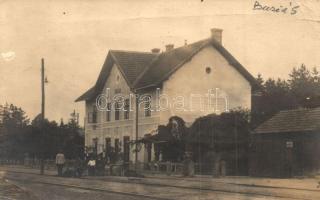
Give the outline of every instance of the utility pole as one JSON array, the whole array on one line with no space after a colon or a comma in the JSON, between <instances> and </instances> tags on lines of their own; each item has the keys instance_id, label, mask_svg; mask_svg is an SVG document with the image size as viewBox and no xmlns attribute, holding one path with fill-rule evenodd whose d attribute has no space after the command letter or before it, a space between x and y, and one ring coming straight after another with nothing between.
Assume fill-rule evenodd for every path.
<instances>
[{"instance_id":1,"label":"utility pole","mask_svg":"<svg viewBox=\"0 0 320 200\"><path fill-rule=\"evenodd\" d=\"M236 161L236 175L238 176L239 159L239 155L238 148L239 148L238 143L238 122L237 113L235 113L234 125L235 127L234 132L235 130L235 151L236 155L235 153Z\"/></svg>"},{"instance_id":2,"label":"utility pole","mask_svg":"<svg viewBox=\"0 0 320 200\"><path fill-rule=\"evenodd\" d=\"M40 174L43 175L44 173L44 137L44 128L45 110L45 83L44 60L42 57L41 62L41 128L42 136L40 150L41 154L40 167Z\"/></svg>"},{"instance_id":3,"label":"utility pole","mask_svg":"<svg viewBox=\"0 0 320 200\"><path fill-rule=\"evenodd\" d=\"M137 173L138 170L138 142L137 144L139 134L138 133L139 129L138 125L139 127L139 101L140 95L139 97L138 92L136 92L136 106L135 104L136 110L135 108L136 112L135 119L136 124L135 131L135 141L136 139L135 144L135 169Z\"/></svg>"}]
</instances>

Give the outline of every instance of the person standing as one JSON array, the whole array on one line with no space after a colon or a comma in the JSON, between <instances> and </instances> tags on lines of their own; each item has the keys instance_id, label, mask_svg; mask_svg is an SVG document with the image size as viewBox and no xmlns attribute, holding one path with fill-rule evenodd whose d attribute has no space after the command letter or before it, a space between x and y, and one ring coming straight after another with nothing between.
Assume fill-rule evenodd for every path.
<instances>
[{"instance_id":1,"label":"person standing","mask_svg":"<svg viewBox=\"0 0 320 200\"><path fill-rule=\"evenodd\" d=\"M77 158L74 164L75 164L75 176L79 178L82 176L83 168L83 163L81 158L79 157L77 157Z\"/></svg>"},{"instance_id":2,"label":"person standing","mask_svg":"<svg viewBox=\"0 0 320 200\"><path fill-rule=\"evenodd\" d=\"M91 176L95 176L96 166L96 161L92 156L89 160L88 165L88 175Z\"/></svg>"},{"instance_id":3,"label":"person standing","mask_svg":"<svg viewBox=\"0 0 320 200\"><path fill-rule=\"evenodd\" d=\"M64 154L60 151L59 152L56 156L56 164L58 172L58 176L62 176L62 173L65 162L65 158Z\"/></svg>"}]
</instances>

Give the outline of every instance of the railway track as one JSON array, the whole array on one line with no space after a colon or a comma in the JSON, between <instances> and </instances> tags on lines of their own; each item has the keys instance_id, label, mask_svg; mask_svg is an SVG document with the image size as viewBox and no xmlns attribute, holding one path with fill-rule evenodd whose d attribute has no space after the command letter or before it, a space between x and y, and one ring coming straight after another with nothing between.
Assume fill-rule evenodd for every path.
<instances>
[{"instance_id":1,"label":"railway track","mask_svg":"<svg viewBox=\"0 0 320 200\"><path fill-rule=\"evenodd\" d=\"M113 183L112 182L127 184L133 184L144 185L150 187L174 188L178 189L187 190L202 191L219 193L228 194L232 194L247 195L259 197L270 197L282 199L290 199L305 200L305 198L293 197L288 197L283 195L263 194L254 192L232 191L220 189L216 189L203 187L196 187L198 188L193 187L176 185L172 185L155 183L149 184L151 183L146 183L137 181L113 180L107 180L95 180L97 181ZM107 189L103 188L96 188L84 186L81 186L73 184L55 183L44 181L34 180L30 180L15 178L9 175L10 176L6 176L7 179L19 182L20 181L28 182L33 183L50 185L57 186L81 189L100 192L104 192L117 194L124 195L140 197L146 199L150 199L169 200L170 198L157 197L155 196L135 193L129 192L121 192ZM40 175L35 173L29 172L19 172L7 170L7 174L24 174L35 175L39 176ZM94 179L83 178L83 180L92 180ZM54 176L47 175L45 176L52 177Z\"/></svg>"},{"instance_id":2,"label":"railway track","mask_svg":"<svg viewBox=\"0 0 320 200\"><path fill-rule=\"evenodd\" d=\"M27 183L40 184L56 186L61 187L65 187L77 189L81 189L83 190L99 192L108 193L121 195L132 196L141 198L146 199L165 200L173 200L168 198L164 198L148 195L140 194L125 192L118 192L116 191L99 188L94 188L81 186L68 184L62 184L52 183L40 181L27 180L23 180L23 182ZM22 180L15 178L8 178L9 180L18 182Z\"/></svg>"}]
</instances>

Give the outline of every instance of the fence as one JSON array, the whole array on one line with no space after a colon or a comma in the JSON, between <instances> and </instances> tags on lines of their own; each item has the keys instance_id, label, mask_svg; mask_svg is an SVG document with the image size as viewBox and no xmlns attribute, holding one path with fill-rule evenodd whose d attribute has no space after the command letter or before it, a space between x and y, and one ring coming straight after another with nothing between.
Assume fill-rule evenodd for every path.
<instances>
[{"instance_id":1,"label":"fence","mask_svg":"<svg viewBox=\"0 0 320 200\"><path fill-rule=\"evenodd\" d=\"M40 169L40 159L29 159L27 158L23 160L4 159L0 159L0 165L17 165L31 168ZM55 160L50 160L46 159L45 161L44 159L44 166L46 170L56 170L56 167ZM65 167L74 166L74 160L66 160Z\"/></svg>"},{"instance_id":2,"label":"fence","mask_svg":"<svg viewBox=\"0 0 320 200\"><path fill-rule=\"evenodd\" d=\"M141 162L135 163L131 162L127 163L107 164L104 168L102 173L97 171L97 175L107 175L124 176L126 170L133 171L137 172L138 174L161 175L182 175L183 173L184 167L183 163L167 162L153 162L145 163ZM36 169L40 169L40 160L38 159L11 160L8 159L0 159L0 165L17 165ZM198 174L203 175L201 174L212 175L214 170L203 170L205 164L194 163L194 174ZM55 160L45 160L44 165L46 170L56 170ZM65 169L70 168L75 168L75 160L66 160ZM84 170L84 174L88 174L86 170ZM84 164L84 168L86 168L86 164Z\"/></svg>"},{"instance_id":3,"label":"fence","mask_svg":"<svg viewBox=\"0 0 320 200\"><path fill-rule=\"evenodd\" d=\"M182 163L166 162L151 162L147 163L140 162L136 163L130 163L130 167L129 169L137 171L140 173L145 174L143 173L150 174L158 174L177 175L182 174L183 170L183 165Z\"/></svg>"}]
</instances>

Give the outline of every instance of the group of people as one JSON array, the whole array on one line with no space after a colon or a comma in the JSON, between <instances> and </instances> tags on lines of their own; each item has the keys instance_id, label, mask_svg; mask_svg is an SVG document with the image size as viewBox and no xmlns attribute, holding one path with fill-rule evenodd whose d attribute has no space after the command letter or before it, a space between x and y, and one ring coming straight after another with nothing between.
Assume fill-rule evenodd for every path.
<instances>
[{"instance_id":1,"label":"group of people","mask_svg":"<svg viewBox=\"0 0 320 200\"><path fill-rule=\"evenodd\" d=\"M58 176L70 176L81 177L84 170L85 169L87 168L89 177L90 176L100 175L104 175L105 168L107 161L103 156L104 155L96 155L98 156L92 155L86 155L84 160L80 159L81 158L76 159L73 165L72 169L70 169L68 165L66 170L64 170L64 169L66 162L66 160L64 155L61 151L56 155L56 159L55 161L57 168Z\"/></svg>"},{"instance_id":2,"label":"group of people","mask_svg":"<svg viewBox=\"0 0 320 200\"><path fill-rule=\"evenodd\" d=\"M66 170L64 170L64 168L66 161L64 154L60 151L56 156L55 164L56 162L58 176L62 177L63 176L68 176L81 177L82 175L83 167L83 163L81 159L79 158L76 159L74 163L74 168L70 170L68 166Z\"/></svg>"},{"instance_id":3,"label":"group of people","mask_svg":"<svg viewBox=\"0 0 320 200\"><path fill-rule=\"evenodd\" d=\"M71 166L67 166L66 170L63 170L66 161L64 154L60 151L56 156L56 163L58 174L58 176L64 176L81 177L84 170L87 169L88 175L91 176L97 176L95 175L101 176L105 175L105 168L109 162L110 163L108 159L102 154L86 154L84 160L80 159L81 158L76 159L71 170L69 167ZM194 176L194 163L191 158L190 155L186 154L183 161L183 176ZM120 172L125 174L129 168L128 164L121 162L119 163L122 167ZM166 169L167 175L171 175L172 169L171 162L166 162ZM154 168L159 168L158 164L154 162ZM110 167L110 173L112 173L112 167Z\"/></svg>"},{"instance_id":4,"label":"group of people","mask_svg":"<svg viewBox=\"0 0 320 200\"><path fill-rule=\"evenodd\" d=\"M108 159L106 158L101 154L97 155L97 156L93 154L91 155L86 156L86 161L88 168L88 175L90 176L101 175L105 175L105 168L108 162Z\"/></svg>"}]
</instances>

